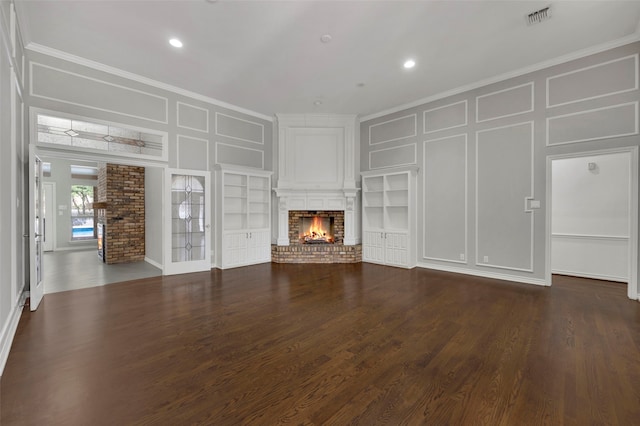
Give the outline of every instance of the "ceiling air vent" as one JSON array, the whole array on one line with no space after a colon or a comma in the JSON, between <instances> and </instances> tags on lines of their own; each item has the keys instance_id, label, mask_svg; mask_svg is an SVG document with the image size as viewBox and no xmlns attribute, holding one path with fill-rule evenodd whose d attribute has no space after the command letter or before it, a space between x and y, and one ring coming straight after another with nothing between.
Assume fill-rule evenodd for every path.
<instances>
[{"instance_id":1,"label":"ceiling air vent","mask_svg":"<svg viewBox=\"0 0 640 426\"><path fill-rule=\"evenodd\" d=\"M540 23L547 20L551 18L551 13L550 6L543 8L528 14L527 19L528 25L532 25Z\"/></svg>"}]
</instances>

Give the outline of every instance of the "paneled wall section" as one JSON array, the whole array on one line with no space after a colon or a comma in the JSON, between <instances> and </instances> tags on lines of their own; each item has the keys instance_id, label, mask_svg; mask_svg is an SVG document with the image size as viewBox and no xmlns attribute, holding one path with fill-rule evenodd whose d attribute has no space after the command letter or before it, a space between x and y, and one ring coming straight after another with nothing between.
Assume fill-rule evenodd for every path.
<instances>
[{"instance_id":1,"label":"paneled wall section","mask_svg":"<svg viewBox=\"0 0 640 426\"><path fill-rule=\"evenodd\" d=\"M576 153L640 145L638 122L640 97L638 81L638 61L640 43L633 43L548 68L386 115L362 120L361 125L361 162L363 170L382 169L402 164L417 164L420 168L418 195L419 204L418 261L421 266L498 277L539 284L545 284L546 236L546 156L551 155Z\"/></svg>"}]
</instances>

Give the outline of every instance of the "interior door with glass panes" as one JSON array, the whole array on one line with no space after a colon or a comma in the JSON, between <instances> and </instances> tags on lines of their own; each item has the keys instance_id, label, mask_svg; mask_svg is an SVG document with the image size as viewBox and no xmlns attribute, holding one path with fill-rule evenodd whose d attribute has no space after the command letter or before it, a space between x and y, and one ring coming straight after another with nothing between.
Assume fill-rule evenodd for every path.
<instances>
[{"instance_id":1,"label":"interior door with glass panes","mask_svg":"<svg viewBox=\"0 0 640 426\"><path fill-rule=\"evenodd\" d=\"M210 172L180 169L167 169L165 176L165 236L164 240L165 250L165 257L163 273L167 275L203 271L211 270L211 232L210 219L211 205Z\"/></svg>"},{"instance_id":2,"label":"interior door with glass panes","mask_svg":"<svg viewBox=\"0 0 640 426\"><path fill-rule=\"evenodd\" d=\"M42 223L43 219L43 209L42 162L35 152L35 146L31 145L29 150L30 166L29 184L30 186L30 225L29 229L30 241L30 310L35 311L42 300L44 293L44 281L42 255L43 257L43 227Z\"/></svg>"}]
</instances>

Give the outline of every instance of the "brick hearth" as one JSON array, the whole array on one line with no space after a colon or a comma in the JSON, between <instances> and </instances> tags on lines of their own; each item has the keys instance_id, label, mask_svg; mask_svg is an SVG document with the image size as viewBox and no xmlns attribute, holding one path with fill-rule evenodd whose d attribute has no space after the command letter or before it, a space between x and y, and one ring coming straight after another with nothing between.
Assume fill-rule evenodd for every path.
<instances>
[{"instance_id":1,"label":"brick hearth","mask_svg":"<svg viewBox=\"0 0 640 426\"><path fill-rule=\"evenodd\" d=\"M288 226L289 224L289 246L284 246L272 245L272 261L276 263L357 263L362 261L362 245L344 245L344 211L336 210L313 211L303 210L291 210L289 213ZM300 239L299 225L301 218L317 216L328 218L333 218L334 244L303 244Z\"/></svg>"},{"instance_id":2,"label":"brick hearth","mask_svg":"<svg viewBox=\"0 0 640 426\"><path fill-rule=\"evenodd\" d=\"M301 245L283 246L272 245L272 262L279 263L358 263L362 261L362 245L356 245L350 246L330 244L299 244Z\"/></svg>"}]
</instances>

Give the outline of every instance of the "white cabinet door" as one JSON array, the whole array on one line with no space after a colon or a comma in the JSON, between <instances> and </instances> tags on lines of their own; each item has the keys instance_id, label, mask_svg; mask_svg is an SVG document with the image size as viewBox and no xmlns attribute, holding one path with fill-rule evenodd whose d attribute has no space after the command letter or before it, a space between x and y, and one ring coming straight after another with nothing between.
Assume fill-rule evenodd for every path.
<instances>
[{"instance_id":1,"label":"white cabinet door","mask_svg":"<svg viewBox=\"0 0 640 426\"><path fill-rule=\"evenodd\" d=\"M253 237L256 241L258 249L257 258L258 263L271 262L271 234L269 230L264 230L262 231L253 232Z\"/></svg>"},{"instance_id":2,"label":"white cabinet door","mask_svg":"<svg viewBox=\"0 0 640 426\"><path fill-rule=\"evenodd\" d=\"M226 232L223 236L222 267L225 268L240 266L247 263L248 249L248 240L246 232Z\"/></svg>"},{"instance_id":3,"label":"white cabinet door","mask_svg":"<svg viewBox=\"0 0 640 426\"><path fill-rule=\"evenodd\" d=\"M385 235L385 260L387 264L399 266L408 266L408 235L405 233L387 232Z\"/></svg>"},{"instance_id":4,"label":"white cabinet door","mask_svg":"<svg viewBox=\"0 0 640 426\"><path fill-rule=\"evenodd\" d=\"M365 231L363 234L363 260L371 262L384 263L385 259L385 241L383 232Z\"/></svg>"}]
</instances>

